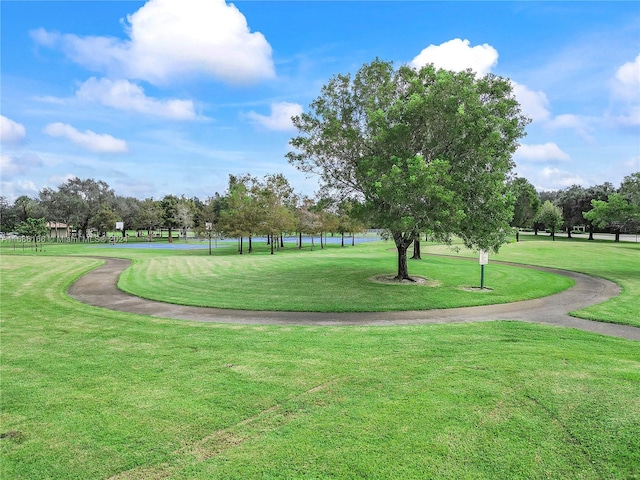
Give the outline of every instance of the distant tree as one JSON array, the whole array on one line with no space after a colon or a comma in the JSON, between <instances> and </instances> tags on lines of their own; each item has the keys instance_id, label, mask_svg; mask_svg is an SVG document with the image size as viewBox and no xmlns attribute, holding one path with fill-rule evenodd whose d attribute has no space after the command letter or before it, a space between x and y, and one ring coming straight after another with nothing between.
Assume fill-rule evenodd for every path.
<instances>
[{"instance_id":1,"label":"distant tree","mask_svg":"<svg viewBox=\"0 0 640 480\"><path fill-rule=\"evenodd\" d=\"M517 229L531 227L541 205L540 199L534 187L526 178L520 177L516 177L508 182L508 189L513 198L514 204L514 212L510 225ZM519 240L519 234L516 233L517 240Z\"/></svg>"},{"instance_id":2,"label":"distant tree","mask_svg":"<svg viewBox=\"0 0 640 480\"><path fill-rule=\"evenodd\" d=\"M359 220L355 218L354 211L354 203L346 200L339 203L337 207L337 215L338 221L337 228L337 232L341 234L341 246L344 247L344 238L346 233L352 233L352 246L354 241L353 234L364 231L364 225Z\"/></svg>"},{"instance_id":3,"label":"distant tree","mask_svg":"<svg viewBox=\"0 0 640 480\"><path fill-rule=\"evenodd\" d=\"M178 206L180 201L178 197L174 195L165 195L160 201L160 206L162 210L162 225L168 229L168 240L171 244L173 240L172 234L173 230L180 227L180 221L178 217Z\"/></svg>"},{"instance_id":4,"label":"distant tree","mask_svg":"<svg viewBox=\"0 0 640 480\"><path fill-rule=\"evenodd\" d=\"M636 172L629 175L624 178L619 189L619 193L627 200L631 208L631 214L626 227L627 231L636 233L640 231L640 172Z\"/></svg>"},{"instance_id":5,"label":"distant tree","mask_svg":"<svg viewBox=\"0 0 640 480\"><path fill-rule=\"evenodd\" d=\"M96 215L104 208L112 208L115 194L105 181L96 181L92 179L88 179L82 180L76 177L71 179L59 186L60 197L64 202L65 216L69 216L71 220L78 229L83 238L87 238L89 225L92 218Z\"/></svg>"},{"instance_id":6,"label":"distant tree","mask_svg":"<svg viewBox=\"0 0 640 480\"><path fill-rule=\"evenodd\" d=\"M616 192L616 190L613 184L609 182L605 182L605 183L587 188L581 205L581 211L582 211L584 220L589 232L588 240L594 240L594 223L589 219L584 216L584 212L589 211L592 207L591 200L597 200L606 201L609 195Z\"/></svg>"},{"instance_id":7,"label":"distant tree","mask_svg":"<svg viewBox=\"0 0 640 480\"><path fill-rule=\"evenodd\" d=\"M38 210L39 204L37 200L32 198L25 195L17 197L14 203L13 208L16 218L17 222L23 222L30 218L36 218L39 212Z\"/></svg>"},{"instance_id":8,"label":"distant tree","mask_svg":"<svg viewBox=\"0 0 640 480\"><path fill-rule=\"evenodd\" d=\"M555 241L555 232L559 229L563 222L562 212L561 209L547 200L543 204L538 213L536 221L540 223L550 230L553 241Z\"/></svg>"},{"instance_id":9,"label":"distant tree","mask_svg":"<svg viewBox=\"0 0 640 480\"><path fill-rule=\"evenodd\" d=\"M11 232L15 230L18 222L16 213L14 207L8 201L6 197L0 195L0 231L5 232Z\"/></svg>"},{"instance_id":10,"label":"distant tree","mask_svg":"<svg viewBox=\"0 0 640 480\"><path fill-rule=\"evenodd\" d=\"M125 237L127 230L135 229L141 203L139 199L131 197L116 196L114 200L114 211L123 223L122 236Z\"/></svg>"},{"instance_id":11,"label":"distant tree","mask_svg":"<svg viewBox=\"0 0 640 480\"><path fill-rule=\"evenodd\" d=\"M136 226L136 230L141 229L146 229L150 239L152 238L151 231L163 224L163 211L159 202L155 201L151 198L147 198L141 202L134 222Z\"/></svg>"},{"instance_id":12,"label":"distant tree","mask_svg":"<svg viewBox=\"0 0 640 480\"><path fill-rule=\"evenodd\" d=\"M111 209L106 206L104 206L97 214L92 217L90 221L89 226L97 230L99 236L105 235L110 231L115 230L115 226L116 222L121 221L121 217L117 214Z\"/></svg>"},{"instance_id":13,"label":"distant tree","mask_svg":"<svg viewBox=\"0 0 640 480\"><path fill-rule=\"evenodd\" d=\"M208 198L203 202L195 202L198 206L197 212L194 216L194 220L196 231L201 235L212 236L221 232L220 225L220 219L222 211L226 208L224 198L217 191L214 196ZM210 228L206 228L208 224Z\"/></svg>"},{"instance_id":14,"label":"distant tree","mask_svg":"<svg viewBox=\"0 0 640 480\"><path fill-rule=\"evenodd\" d=\"M284 247L282 237L283 233L293 230L295 223L293 211L295 203L295 198L293 189L284 175L280 174L267 174L260 184L256 184L255 197L261 204L258 208L262 211L262 215L261 227L270 239L271 247L271 253L274 254L274 241L279 241L279 248Z\"/></svg>"},{"instance_id":15,"label":"distant tree","mask_svg":"<svg viewBox=\"0 0 640 480\"><path fill-rule=\"evenodd\" d=\"M310 111L292 119L300 134L289 142L294 150L288 154L289 161L303 171L320 175L325 193L339 201L348 198L360 202L363 217L388 230L395 243L398 257L397 279L409 279L406 250L421 232L430 230L440 240L450 242L454 235L459 235L468 247L497 249L505 241L512 208L505 194L505 179L513 166L512 155L528 121L521 113L509 81L492 75L478 78L470 71L456 73L427 66L419 70L404 66L397 70L389 63L377 60L363 66L353 78L349 75L336 75L322 89L320 96L311 103Z\"/></svg>"},{"instance_id":16,"label":"distant tree","mask_svg":"<svg viewBox=\"0 0 640 480\"><path fill-rule=\"evenodd\" d=\"M572 238L571 233L575 225L578 225L584 223L584 218L582 213L584 204L584 199L586 195L585 189L579 185L573 185L565 189L559 191L556 199L555 204L561 208L565 227L567 231L568 238Z\"/></svg>"},{"instance_id":17,"label":"distant tree","mask_svg":"<svg viewBox=\"0 0 640 480\"><path fill-rule=\"evenodd\" d=\"M194 206L192 200L187 198L182 197L179 202L176 208L176 220L178 224L182 231L185 241L187 241L187 233L190 228L194 225Z\"/></svg>"},{"instance_id":18,"label":"distant tree","mask_svg":"<svg viewBox=\"0 0 640 480\"><path fill-rule=\"evenodd\" d=\"M244 254L243 241L244 236L249 238L249 254L252 250L252 236L259 228L258 224L260 217L259 205L255 195L258 183L257 179L250 175L241 176L229 175L229 185L225 197L225 203L226 207L221 213L219 223L222 232L227 236L238 238L238 253Z\"/></svg>"},{"instance_id":19,"label":"distant tree","mask_svg":"<svg viewBox=\"0 0 640 480\"><path fill-rule=\"evenodd\" d=\"M615 242L619 242L620 238L620 234L633 224L638 217L633 207L623 194L618 193L614 193L609 196L607 201L595 200L591 201L592 209L584 213L585 218L591 221L597 226L603 228L609 228L615 235Z\"/></svg>"}]
</instances>

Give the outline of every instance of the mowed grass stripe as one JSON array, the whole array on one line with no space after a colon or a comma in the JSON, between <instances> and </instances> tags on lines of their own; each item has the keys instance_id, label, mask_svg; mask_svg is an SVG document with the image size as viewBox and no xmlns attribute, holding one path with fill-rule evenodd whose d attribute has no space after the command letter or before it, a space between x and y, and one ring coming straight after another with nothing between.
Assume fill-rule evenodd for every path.
<instances>
[{"instance_id":1,"label":"mowed grass stripe","mask_svg":"<svg viewBox=\"0 0 640 480\"><path fill-rule=\"evenodd\" d=\"M371 278L384 274L393 276L396 261L394 252L390 252L387 244L361 245L356 249L335 249L315 254L308 252L284 255L239 255L230 263L227 257L205 256L164 256L151 259L140 259L120 276L119 286L122 290L142 297L179 304L252 310L325 311L329 312L418 310L492 304L535 298L552 294L572 286L572 281L564 277L543 272L501 265L493 265L486 270L486 286L492 288L483 292L465 290L464 287L476 287L480 285L480 269L477 263L445 258L428 258L410 263L411 274L431 280L429 285L386 285L373 282Z\"/></svg>"}]
</instances>

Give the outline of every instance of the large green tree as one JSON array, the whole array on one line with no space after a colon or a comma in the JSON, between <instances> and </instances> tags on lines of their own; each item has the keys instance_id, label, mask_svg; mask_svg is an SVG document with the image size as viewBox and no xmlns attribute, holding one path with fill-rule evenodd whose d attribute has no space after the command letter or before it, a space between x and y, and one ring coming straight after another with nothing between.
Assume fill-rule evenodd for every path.
<instances>
[{"instance_id":1,"label":"large green tree","mask_svg":"<svg viewBox=\"0 0 640 480\"><path fill-rule=\"evenodd\" d=\"M308 111L292 119L300 134L290 142L294 150L288 154L289 161L303 171L318 174L322 180L324 193L340 201L349 198L359 201L361 218L388 230L395 243L398 255L397 279L409 279L406 250L421 232L429 231L434 238L450 243L453 234L460 235L468 247L497 250L506 239L512 212L511 200L506 191L506 177L513 167L512 157L528 121L521 113L508 80L492 75L479 78L470 71L456 73L427 66L417 70L404 66L396 70L391 63L377 60L363 66L355 75L336 75L322 88L320 96L312 102Z\"/></svg>"}]
</instances>

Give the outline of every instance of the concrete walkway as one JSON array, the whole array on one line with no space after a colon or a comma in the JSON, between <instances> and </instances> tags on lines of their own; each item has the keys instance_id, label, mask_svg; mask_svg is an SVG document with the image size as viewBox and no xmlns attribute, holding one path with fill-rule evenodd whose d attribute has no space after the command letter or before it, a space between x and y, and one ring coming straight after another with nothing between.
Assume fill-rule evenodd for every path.
<instances>
[{"instance_id":1,"label":"concrete walkway","mask_svg":"<svg viewBox=\"0 0 640 480\"><path fill-rule=\"evenodd\" d=\"M247 311L176 305L150 300L126 294L117 288L118 277L131 263L126 259L106 258L106 264L91 271L79 279L69 288L68 293L74 298L87 304L108 309L165 318L207 322L247 324L303 325L326 326L360 326L405 325L502 320L516 320L578 329L618 337L640 341L640 328L580 319L569 316L569 312L602 302L619 294L620 288L616 284L606 280L572 272L540 267L517 265L522 268L530 268L562 275L575 280L575 286L560 293L539 299L497 305L418 311L387 312L337 313Z\"/></svg>"}]
</instances>

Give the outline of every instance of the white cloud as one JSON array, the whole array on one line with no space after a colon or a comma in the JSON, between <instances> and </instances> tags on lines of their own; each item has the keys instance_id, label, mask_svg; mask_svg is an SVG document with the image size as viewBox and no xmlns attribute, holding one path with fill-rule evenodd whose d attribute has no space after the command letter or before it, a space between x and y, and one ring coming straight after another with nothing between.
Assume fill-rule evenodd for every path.
<instances>
[{"instance_id":1,"label":"white cloud","mask_svg":"<svg viewBox=\"0 0 640 480\"><path fill-rule=\"evenodd\" d=\"M35 197L39 193L39 189L32 180L20 180L19 181L11 182L2 181L0 184L0 190L2 191L2 195L6 197L9 202L13 202L20 196L25 195L31 197Z\"/></svg>"},{"instance_id":2,"label":"white cloud","mask_svg":"<svg viewBox=\"0 0 640 480\"><path fill-rule=\"evenodd\" d=\"M534 91L525 86L514 81L512 81L513 90L517 100L520 104L523 113L534 121L543 121L548 119L550 115L548 108L549 106L549 102L545 93L541 91Z\"/></svg>"},{"instance_id":3,"label":"white cloud","mask_svg":"<svg viewBox=\"0 0 640 480\"><path fill-rule=\"evenodd\" d=\"M544 144L531 145L521 144L515 154L516 159L537 162L548 162L569 161L570 159L569 155L562 151L557 144L549 142Z\"/></svg>"},{"instance_id":4,"label":"white cloud","mask_svg":"<svg viewBox=\"0 0 640 480\"><path fill-rule=\"evenodd\" d=\"M143 88L126 80L112 80L104 78L100 79L92 77L81 85L76 94L77 98L84 101L97 102L110 107L129 112L133 112L177 120L192 120L196 118L193 101L172 99L166 100L159 100L145 96Z\"/></svg>"},{"instance_id":5,"label":"white cloud","mask_svg":"<svg viewBox=\"0 0 640 480\"><path fill-rule=\"evenodd\" d=\"M81 37L69 34L62 35L45 31L41 29L31 32L32 38L41 45L49 47L61 45L66 54L74 61L96 71L108 72L113 76L142 79L155 84L164 84L195 75L205 75L231 83L249 83L275 76L271 46L260 32L251 32L243 14L232 4L227 5L224 0L150 0L135 13L128 15L124 25L128 40L105 37Z\"/></svg>"},{"instance_id":6,"label":"white cloud","mask_svg":"<svg viewBox=\"0 0 640 480\"><path fill-rule=\"evenodd\" d=\"M26 130L24 126L0 114L0 142L7 144L11 144L18 143L23 140L26 135Z\"/></svg>"},{"instance_id":7,"label":"white cloud","mask_svg":"<svg viewBox=\"0 0 640 480\"><path fill-rule=\"evenodd\" d=\"M484 75L490 72L493 67L497 65L498 57L498 51L489 44L477 45L471 48L469 40L463 40L456 38L438 45L430 45L424 49L410 62L410 66L414 68L419 68L428 64L433 64L437 68L441 68L456 71L462 71L470 68L479 75Z\"/></svg>"},{"instance_id":8,"label":"white cloud","mask_svg":"<svg viewBox=\"0 0 640 480\"><path fill-rule=\"evenodd\" d=\"M588 142L593 142L594 138L590 133L592 130L591 124L593 119L579 115L569 114L561 114L550 120L546 125L554 129L571 129L578 133L578 135Z\"/></svg>"},{"instance_id":9,"label":"white cloud","mask_svg":"<svg viewBox=\"0 0 640 480\"><path fill-rule=\"evenodd\" d=\"M39 167L43 165L43 163L39 156L33 153L27 153L20 156L10 155L0 155L0 169L2 173L2 178L6 180L17 176L26 175L34 167Z\"/></svg>"},{"instance_id":10,"label":"white cloud","mask_svg":"<svg viewBox=\"0 0 640 480\"><path fill-rule=\"evenodd\" d=\"M76 178L79 176L73 174L67 173L69 174L57 175L51 175L48 179L48 184L58 186L63 184L67 182L72 179Z\"/></svg>"},{"instance_id":11,"label":"white cloud","mask_svg":"<svg viewBox=\"0 0 640 480\"><path fill-rule=\"evenodd\" d=\"M578 175L555 168L546 167L540 172L540 176L548 182L552 187L552 189L562 188L574 185L585 185L586 183L585 179Z\"/></svg>"},{"instance_id":12,"label":"white cloud","mask_svg":"<svg viewBox=\"0 0 640 480\"><path fill-rule=\"evenodd\" d=\"M640 126L640 53L633 61L625 63L617 69L615 76L611 82L613 97L613 101L609 115L609 119L613 122L614 126L624 128Z\"/></svg>"},{"instance_id":13,"label":"white cloud","mask_svg":"<svg viewBox=\"0 0 640 480\"><path fill-rule=\"evenodd\" d=\"M638 100L640 99L640 53L634 61L628 62L619 67L616 72L615 77L612 84L615 95L625 99Z\"/></svg>"},{"instance_id":14,"label":"white cloud","mask_svg":"<svg viewBox=\"0 0 640 480\"><path fill-rule=\"evenodd\" d=\"M70 140L75 144L85 149L93 152L112 153L124 153L128 151L127 143L123 140L117 139L107 134L98 134L92 131L88 130L81 132L70 125L57 122L47 125L44 130L44 133L53 137L64 137Z\"/></svg>"},{"instance_id":15,"label":"white cloud","mask_svg":"<svg viewBox=\"0 0 640 480\"><path fill-rule=\"evenodd\" d=\"M291 119L294 116L300 115L304 111L301 105L294 103L281 102L283 103L275 103L271 104L271 114L268 116L262 115L252 111L246 114L247 117L256 123L271 130L289 130L294 128Z\"/></svg>"}]
</instances>

